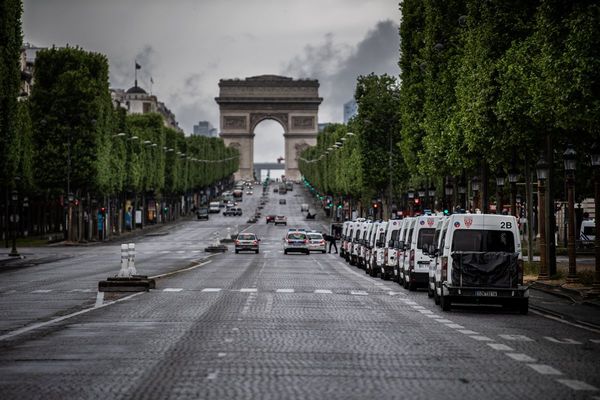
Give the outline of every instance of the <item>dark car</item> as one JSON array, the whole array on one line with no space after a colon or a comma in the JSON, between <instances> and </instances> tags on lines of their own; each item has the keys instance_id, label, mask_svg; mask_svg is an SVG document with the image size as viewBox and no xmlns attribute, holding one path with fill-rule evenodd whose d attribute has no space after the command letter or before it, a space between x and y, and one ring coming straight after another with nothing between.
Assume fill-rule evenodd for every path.
<instances>
[{"instance_id":1,"label":"dark car","mask_svg":"<svg viewBox=\"0 0 600 400\"><path fill-rule=\"evenodd\" d=\"M286 199L279 199L279 204L281 205L285 205L286 203Z\"/></svg>"},{"instance_id":2,"label":"dark car","mask_svg":"<svg viewBox=\"0 0 600 400\"><path fill-rule=\"evenodd\" d=\"M242 216L242 209L238 207L232 209L234 213L233 215L238 216Z\"/></svg>"},{"instance_id":3,"label":"dark car","mask_svg":"<svg viewBox=\"0 0 600 400\"><path fill-rule=\"evenodd\" d=\"M203 220L201 219L208 220L209 220L209 209L207 208L199 208L196 212L197 218L199 220Z\"/></svg>"},{"instance_id":4,"label":"dark car","mask_svg":"<svg viewBox=\"0 0 600 400\"><path fill-rule=\"evenodd\" d=\"M267 224L272 223L274 223L275 219L275 215L267 215L266 218L266 222Z\"/></svg>"}]
</instances>

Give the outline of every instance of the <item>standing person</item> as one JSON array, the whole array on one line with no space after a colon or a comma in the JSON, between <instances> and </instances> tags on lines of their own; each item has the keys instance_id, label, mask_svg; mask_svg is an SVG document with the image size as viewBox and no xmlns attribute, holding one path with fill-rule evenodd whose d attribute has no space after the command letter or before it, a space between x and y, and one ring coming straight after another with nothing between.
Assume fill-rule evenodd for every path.
<instances>
[{"instance_id":1,"label":"standing person","mask_svg":"<svg viewBox=\"0 0 600 400\"><path fill-rule=\"evenodd\" d=\"M332 245L335 249L335 254L339 253L338 252L338 250L336 242L336 237L333 235L331 235L325 234L324 237L329 243L329 248L328 252L331 253Z\"/></svg>"}]
</instances>

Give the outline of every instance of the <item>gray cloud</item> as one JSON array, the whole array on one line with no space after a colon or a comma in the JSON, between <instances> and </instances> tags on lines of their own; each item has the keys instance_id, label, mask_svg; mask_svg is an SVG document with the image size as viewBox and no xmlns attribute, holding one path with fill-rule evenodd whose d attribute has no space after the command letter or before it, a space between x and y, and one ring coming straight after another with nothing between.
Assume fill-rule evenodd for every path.
<instances>
[{"instance_id":1,"label":"gray cloud","mask_svg":"<svg viewBox=\"0 0 600 400\"><path fill-rule=\"evenodd\" d=\"M138 72L138 79L140 86L146 87L150 87L150 80L156 67L155 60L157 52L155 50L151 45L147 44L132 58L127 60L123 59L116 59L110 60L110 75L111 87L115 87L128 88L134 84L134 62L137 62L142 68Z\"/></svg>"},{"instance_id":2,"label":"gray cloud","mask_svg":"<svg viewBox=\"0 0 600 400\"><path fill-rule=\"evenodd\" d=\"M342 119L342 105L353 97L357 76L372 73L381 74L386 73L393 76L399 76L399 68L397 64L399 55L399 42L398 25L390 20L378 22L354 48L349 48L346 44L334 44L334 36L330 34L325 35L323 44L305 46L303 54L294 57L283 69L283 74L288 76L317 78L321 83L320 94L325 99L321 108L325 117L337 121ZM327 121L321 117L323 123Z\"/></svg>"}]
</instances>

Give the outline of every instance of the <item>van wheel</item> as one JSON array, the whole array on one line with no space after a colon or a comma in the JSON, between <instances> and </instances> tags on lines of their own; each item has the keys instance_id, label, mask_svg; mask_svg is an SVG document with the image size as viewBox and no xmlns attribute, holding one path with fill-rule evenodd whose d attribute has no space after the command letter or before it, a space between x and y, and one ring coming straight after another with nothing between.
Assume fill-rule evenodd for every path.
<instances>
[{"instance_id":1,"label":"van wheel","mask_svg":"<svg viewBox=\"0 0 600 400\"><path fill-rule=\"evenodd\" d=\"M519 304L518 308L521 315L527 315L528 313L528 298L524 299L519 303Z\"/></svg>"},{"instance_id":2,"label":"van wheel","mask_svg":"<svg viewBox=\"0 0 600 400\"><path fill-rule=\"evenodd\" d=\"M451 310L451 303L450 299L446 296L442 295L441 297L440 295L440 304L443 311L447 312Z\"/></svg>"},{"instance_id":3,"label":"van wheel","mask_svg":"<svg viewBox=\"0 0 600 400\"><path fill-rule=\"evenodd\" d=\"M287 250L284 250L284 254L288 255L286 254L288 254Z\"/></svg>"},{"instance_id":4,"label":"van wheel","mask_svg":"<svg viewBox=\"0 0 600 400\"><path fill-rule=\"evenodd\" d=\"M405 278L407 278L406 275L403 281L403 285L404 289L407 289L407 291L409 287L409 283L407 279Z\"/></svg>"},{"instance_id":5,"label":"van wheel","mask_svg":"<svg viewBox=\"0 0 600 400\"><path fill-rule=\"evenodd\" d=\"M235 254L239 254L239 250L236 249L235 252Z\"/></svg>"},{"instance_id":6,"label":"van wheel","mask_svg":"<svg viewBox=\"0 0 600 400\"><path fill-rule=\"evenodd\" d=\"M256 250L255 253L258 254L259 254L259 250Z\"/></svg>"}]
</instances>

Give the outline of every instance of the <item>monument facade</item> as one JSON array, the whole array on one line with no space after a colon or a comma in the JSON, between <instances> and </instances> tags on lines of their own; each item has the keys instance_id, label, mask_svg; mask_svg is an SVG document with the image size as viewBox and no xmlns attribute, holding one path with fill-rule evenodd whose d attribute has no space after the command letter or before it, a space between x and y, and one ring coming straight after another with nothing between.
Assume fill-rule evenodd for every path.
<instances>
[{"instance_id":1,"label":"monument facade","mask_svg":"<svg viewBox=\"0 0 600 400\"><path fill-rule=\"evenodd\" d=\"M318 108L322 101L318 94L319 80L304 79L296 80L292 78L274 75L262 75L243 79L235 79L219 80L220 95L215 99L220 109L220 134L226 145L237 148L240 153L240 166L235 175L235 179L253 179L254 129L262 121L268 119L276 121L283 127L285 154L285 174L288 179L300 180L300 173L298 169L298 158L301 151L310 146L316 145L316 139L318 132Z\"/></svg>"}]
</instances>

